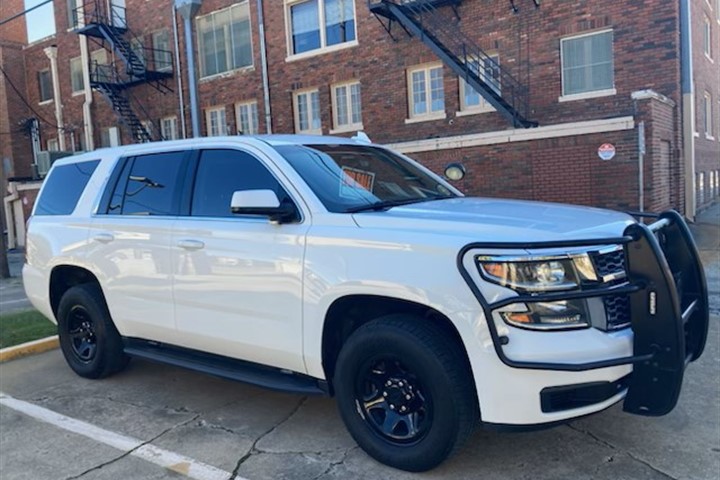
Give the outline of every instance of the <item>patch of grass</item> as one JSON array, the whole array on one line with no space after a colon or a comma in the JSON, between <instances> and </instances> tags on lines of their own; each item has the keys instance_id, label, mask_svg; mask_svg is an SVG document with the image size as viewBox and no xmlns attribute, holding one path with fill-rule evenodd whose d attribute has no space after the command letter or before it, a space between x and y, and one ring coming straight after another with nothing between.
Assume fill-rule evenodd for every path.
<instances>
[{"instance_id":1,"label":"patch of grass","mask_svg":"<svg viewBox=\"0 0 720 480\"><path fill-rule=\"evenodd\" d=\"M57 333L56 326L36 310L29 310L10 314L0 315L0 348L3 348L46 337Z\"/></svg>"}]
</instances>

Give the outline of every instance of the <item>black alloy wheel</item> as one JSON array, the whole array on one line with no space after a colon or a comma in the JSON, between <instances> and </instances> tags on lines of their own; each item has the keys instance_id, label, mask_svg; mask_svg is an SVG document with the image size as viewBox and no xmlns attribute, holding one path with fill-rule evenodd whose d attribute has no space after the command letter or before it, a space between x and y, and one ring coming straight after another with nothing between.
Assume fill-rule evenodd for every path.
<instances>
[{"instance_id":1,"label":"black alloy wheel","mask_svg":"<svg viewBox=\"0 0 720 480\"><path fill-rule=\"evenodd\" d=\"M86 308L81 305L76 305L71 308L67 318L68 326L68 333L71 339L72 351L79 361L86 363L92 361L96 354L97 350L97 340L94 327L94 322Z\"/></svg>"},{"instance_id":2,"label":"black alloy wheel","mask_svg":"<svg viewBox=\"0 0 720 480\"><path fill-rule=\"evenodd\" d=\"M462 345L432 319L406 314L396 314L382 317L365 323L352 333L342 346L334 368L333 387L341 416L349 432L361 448L372 457L389 466L413 472L425 471L436 467L460 447L478 424L479 410L472 374Z\"/></svg>"},{"instance_id":3,"label":"black alloy wheel","mask_svg":"<svg viewBox=\"0 0 720 480\"><path fill-rule=\"evenodd\" d=\"M358 376L356 380L356 402L359 409L379 436L387 440L408 445L420 441L426 434L432 422L432 402L415 374L402 364L400 360L392 355L369 361L364 368L358 369Z\"/></svg>"}]
</instances>

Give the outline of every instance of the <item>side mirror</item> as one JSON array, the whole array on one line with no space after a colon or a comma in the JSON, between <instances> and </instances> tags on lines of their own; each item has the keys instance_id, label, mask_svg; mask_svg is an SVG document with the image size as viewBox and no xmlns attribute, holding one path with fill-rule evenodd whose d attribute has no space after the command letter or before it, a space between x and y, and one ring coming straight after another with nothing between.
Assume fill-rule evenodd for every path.
<instances>
[{"instance_id":1,"label":"side mirror","mask_svg":"<svg viewBox=\"0 0 720 480\"><path fill-rule=\"evenodd\" d=\"M284 223L292 221L297 218L297 212L295 206L290 202L280 202L275 192L271 190L247 190L234 192L231 201L231 212L234 214L267 216L271 222L278 223Z\"/></svg>"}]
</instances>

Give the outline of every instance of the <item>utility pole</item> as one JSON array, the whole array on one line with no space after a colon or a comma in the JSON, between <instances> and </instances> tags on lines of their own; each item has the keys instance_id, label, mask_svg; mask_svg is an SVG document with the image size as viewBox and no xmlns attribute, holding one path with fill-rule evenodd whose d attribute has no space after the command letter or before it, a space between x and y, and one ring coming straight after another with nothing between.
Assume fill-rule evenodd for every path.
<instances>
[{"instance_id":1,"label":"utility pole","mask_svg":"<svg viewBox=\"0 0 720 480\"><path fill-rule=\"evenodd\" d=\"M7 251L5 241L5 218L3 202L0 201L0 278L9 278L10 276L9 266L7 256ZM6 175L4 161L0 165L0 187L3 191L0 194L0 200L4 197L4 190L6 183Z\"/></svg>"}]
</instances>

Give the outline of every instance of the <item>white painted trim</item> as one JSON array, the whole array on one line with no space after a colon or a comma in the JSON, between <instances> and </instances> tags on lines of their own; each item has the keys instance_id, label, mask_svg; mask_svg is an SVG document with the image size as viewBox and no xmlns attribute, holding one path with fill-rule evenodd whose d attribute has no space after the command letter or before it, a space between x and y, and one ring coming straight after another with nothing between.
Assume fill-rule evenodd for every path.
<instances>
[{"instance_id":1,"label":"white painted trim","mask_svg":"<svg viewBox=\"0 0 720 480\"><path fill-rule=\"evenodd\" d=\"M405 124L410 124L441 120L446 120L447 116L446 112L436 112L432 114L426 114L422 116L417 116L410 118L404 120Z\"/></svg>"},{"instance_id":2,"label":"white painted trim","mask_svg":"<svg viewBox=\"0 0 720 480\"><path fill-rule=\"evenodd\" d=\"M457 111L455 114L456 117L461 117L482 114L487 113L496 112L495 108L488 104L487 103L488 107L481 107Z\"/></svg>"},{"instance_id":3,"label":"white painted trim","mask_svg":"<svg viewBox=\"0 0 720 480\"><path fill-rule=\"evenodd\" d=\"M322 47L297 54L294 54L286 57L285 60L288 63L302 60L320 55L331 53L358 46L360 44L356 39L348 42L344 42L334 45L326 47Z\"/></svg>"},{"instance_id":4,"label":"white painted trim","mask_svg":"<svg viewBox=\"0 0 720 480\"><path fill-rule=\"evenodd\" d=\"M671 99L670 98L651 89L643 90L632 92L631 97L634 100L640 100L653 99L669 105L673 107L676 105L676 102Z\"/></svg>"},{"instance_id":5,"label":"white painted trim","mask_svg":"<svg viewBox=\"0 0 720 480\"><path fill-rule=\"evenodd\" d=\"M0 405L11 409L40 421L58 428L90 439L121 451L128 455L135 457L195 480L223 480L228 479L241 480L245 479L213 466L159 447L141 440L99 427L84 421L69 417L29 402L13 398L0 392Z\"/></svg>"},{"instance_id":6,"label":"white painted trim","mask_svg":"<svg viewBox=\"0 0 720 480\"><path fill-rule=\"evenodd\" d=\"M630 116L607 119L586 121L551 125L528 129L513 129L475 134L463 135L412 141L389 144L387 146L403 153L408 153L465 148L486 145L529 141L534 140L600 133L633 129L635 125L634 118Z\"/></svg>"},{"instance_id":7,"label":"white painted trim","mask_svg":"<svg viewBox=\"0 0 720 480\"><path fill-rule=\"evenodd\" d=\"M596 98L616 95L618 93L614 87L610 89L606 89L580 93L575 94L563 95L558 98L558 102L564 102Z\"/></svg>"}]
</instances>

